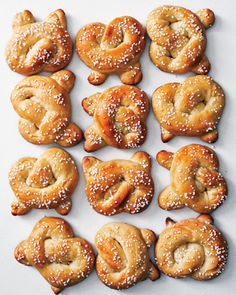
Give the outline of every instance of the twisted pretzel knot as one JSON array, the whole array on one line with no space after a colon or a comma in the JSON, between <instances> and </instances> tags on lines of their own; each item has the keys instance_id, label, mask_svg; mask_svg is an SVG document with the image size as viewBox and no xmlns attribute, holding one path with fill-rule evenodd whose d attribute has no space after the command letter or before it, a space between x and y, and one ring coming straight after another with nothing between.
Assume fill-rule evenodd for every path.
<instances>
[{"instance_id":1,"label":"twisted pretzel knot","mask_svg":"<svg viewBox=\"0 0 236 295\"><path fill-rule=\"evenodd\" d=\"M34 266L48 282L51 286L52 290L57 294L61 292L65 288L77 284L88 276L94 268L94 261L95 259L92 248L87 241L79 237L75 237L72 229L66 221L60 218L50 217L44 217L36 224L28 239L21 242L15 249L15 257L17 261L28 266Z\"/></svg>"},{"instance_id":2,"label":"twisted pretzel knot","mask_svg":"<svg viewBox=\"0 0 236 295\"><path fill-rule=\"evenodd\" d=\"M71 122L71 106L69 93L73 87L75 78L74 74L71 71L63 70L53 74L49 77L41 76L35 76L27 77L17 84L11 96L11 101L14 108L21 118L19 121L19 130L22 136L28 141L35 144L48 144L56 142L63 146L72 146L78 144L82 139L82 131L75 123Z\"/></svg>"},{"instance_id":3,"label":"twisted pretzel knot","mask_svg":"<svg viewBox=\"0 0 236 295\"><path fill-rule=\"evenodd\" d=\"M95 242L98 253L96 264L96 269L98 276L104 284L114 289L125 289L131 287L139 282L148 278L153 281L159 278L158 270L153 265L150 259L149 248L156 239L155 233L148 229L139 229L129 224L121 223L117 223L110 223L102 227L96 234Z\"/></svg>"},{"instance_id":4,"label":"twisted pretzel knot","mask_svg":"<svg viewBox=\"0 0 236 295\"><path fill-rule=\"evenodd\" d=\"M204 141L211 143L216 141L218 137L217 126L224 108L225 97L222 88L210 77L202 75L191 77L186 79L183 84L177 83L168 83L156 89L153 94L152 103L154 113L161 126L161 133L162 141L166 142L172 139L175 135L188 136L199 136Z\"/></svg>"},{"instance_id":5,"label":"twisted pretzel knot","mask_svg":"<svg viewBox=\"0 0 236 295\"><path fill-rule=\"evenodd\" d=\"M141 145L145 140L147 131L145 121L149 111L149 101L145 92L138 88L133 86L129 86L121 85L123 86L112 87L101 93L97 93L83 100L82 105L85 111L94 118L94 123L84 132L85 140L84 149L89 152L97 150L106 145L110 145L117 148L124 149L133 148Z\"/></svg>"},{"instance_id":6,"label":"twisted pretzel knot","mask_svg":"<svg viewBox=\"0 0 236 295\"><path fill-rule=\"evenodd\" d=\"M12 202L12 215L22 215L27 213L32 209L55 209L58 213L63 215L68 214L71 208L71 196L78 182L79 175L75 164L69 154L61 149L53 148L44 152L38 159L34 158L23 158L17 161L10 170L9 179L11 187L16 197L16 201Z\"/></svg>"},{"instance_id":7,"label":"twisted pretzel knot","mask_svg":"<svg viewBox=\"0 0 236 295\"><path fill-rule=\"evenodd\" d=\"M163 71L173 73L185 73L191 71L197 74L205 74L209 72L210 68L210 64L207 58L204 54L206 48L207 40L206 42L205 30L214 24L215 18L213 11L206 9L202 9L195 14L189 10L176 6L161 6L150 13L147 20L147 30L148 34L151 39L151 43L149 53L154 64Z\"/></svg>"},{"instance_id":8,"label":"twisted pretzel knot","mask_svg":"<svg viewBox=\"0 0 236 295\"><path fill-rule=\"evenodd\" d=\"M166 151L162 151L157 154L157 160L160 165L170 170L171 184L160 193L159 198L159 204L161 208L168 210L173 210L186 206L199 213L210 213L223 203L227 195L227 185L222 175L218 172L219 166L217 156L213 150L205 146L195 144L191 144L181 148L175 154Z\"/></svg>"},{"instance_id":9,"label":"twisted pretzel knot","mask_svg":"<svg viewBox=\"0 0 236 295\"><path fill-rule=\"evenodd\" d=\"M76 39L76 46L77 52L82 61L90 68L93 70L88 79L91 84L98 85L103 83L106 79L107 75L112 74L118 74L122 82L126 84L135 84L141 81L142 78L141 67L139 60L145 46L145 32L141 24L135 19L129 16L122 17L119 17L115 19L107 26L101 23L92 23L85 26L78 32Z\"/></svg>"},{"instance_id":10,"label":"twisted pretzel knot","mask_svg":"<svg viewBox=\"0 0 236 295\"><path fill-rule=\"evenodd\" d=\"M86 194L91 206L99 213L105 215L111 215L123 212L131 213L132 214L141 212L148 207L152 199L154 191L154 186L151 174L151 163L149 155L144 152L136 152L130 160L114 160L106 162L103 162L94 157L85 157L83 160L83 166L86 182Z\"/></svg>"},{"instance_id":11,"label":"twisted pretzel knot","mask_svg":"<svg viewBox=\"0 0 236 295\"><path fill-rule=\"evenodd\" d=\"M207 215L201 215L196 219L189 219L176 223L168 217L167 220L167 227L160 235L155 248L155 254L158 268L167 275L175 278L188 276L198 280L206 280L211 279L219 275L223 270L227 260L228 249L227 242L219 230L212 225L213 219Z\"/></svg>"},{"instance_id":12,"label":"twisted pretzel knot","mask_svg":"<svg viewBox=\"0 0 236 295\"><path fill-rule=\"evenodd\" d=\"M26 75L31 75L43 71L55 72L61 69L68 65L71 59L72 53L72 41L70 36L66 30L67 27L65 14L63 10L59 9L50 14L44 22L36 22L31 12L26 10L16 15L13 22L13 33L12 37L8 43L6 49L6 59L10 68L18 73Z\"/></svg>"}]
</instances>

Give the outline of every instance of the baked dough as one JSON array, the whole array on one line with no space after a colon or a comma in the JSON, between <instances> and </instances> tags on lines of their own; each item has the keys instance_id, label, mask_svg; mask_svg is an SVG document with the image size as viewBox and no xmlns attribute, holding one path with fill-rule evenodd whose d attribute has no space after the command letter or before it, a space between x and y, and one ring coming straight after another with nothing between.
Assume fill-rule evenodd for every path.
<instances>
[{"instance_id":1,"label":"baked dough","mask_svg":"<svg viewBox=\"0 0 236 295\"><path fill-rule=\"evenodd\" d=\"M88 80L91 84L96 85L102 84L106 79L109 74L119 74L121 81L125 84L135 84L141 81L142 78L141 67L139 60L145 46L145 31L141 24L135 19L129 16L124 16L116 18L110 22L107 26L98 22L85 25L78 33L76 39L76 47L78 55L81 59L92 71L88 78Z\"/></svg>"}]
</instances>

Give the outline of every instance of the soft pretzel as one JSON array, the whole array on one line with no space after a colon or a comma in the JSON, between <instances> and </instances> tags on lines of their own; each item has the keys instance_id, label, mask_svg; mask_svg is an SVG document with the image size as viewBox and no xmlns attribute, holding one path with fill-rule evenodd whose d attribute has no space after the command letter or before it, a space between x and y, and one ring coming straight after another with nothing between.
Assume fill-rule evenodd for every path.
<instances>
[{"instance_id":1,"label":"soft pretzel","mask_svg":"<svg viewBox=\"0 0 236 295\"><path fill-rule=\"evenodd\" d=\"M149 205L152 199L154 191L154 186L151 174L151 161L149 155L144 152L136 152L130 160L113 160L104 162L94 157L84 157L83 162L83 168L86 181L86 194L91 206L99 213L105 215L113 215L121 212L125 212L133 214L138 213L146 209Z\"/></svg>"},{"instance_id":2,"label":"soft pretzel","mask_svg":"<svg viewBox=\"0 0 236 295\"><path fill-rule=\"evenodd\" d=\"M28 157L19 159L12 167L9 174L9 179L11 187L15 195L16 199L12 204L12 215L23 215L27 213L32 209L55 209L60 214L64 215L68 214L71 208L71 196L78 182L79 176L76 166L70 155L62 149L52 148L43 153L39 158L32 158Z\"/></svg>"},{"instance_id":3,"label":"soft pretzel","mask_svg":"<svg viewBox=\"0 0 236 295\"><path fill-rule=\"evenodd\" d=\"M201 215L195 219L187 219L176 223L168 217L166 220L167 227L159 236L155 249L155 254L158 267L161 271L167 275L175 278L182 277L191 277L196 280L206 280L214 278L222 272L226 263L228 251L227 242L220 231L215 227L213 225L213 219L208 215Z\"/></svg>"},{"instance_id":4,"label":"soft pretzel","mask_svg":"<svg viewBox=\"0 0 236 295\"><path fill-rule=\"evenodd\" d=\"M89 128L87 128L84 134L85 140L84 149L88 152L94 151L99 149L106 145L110 145L117 148L124 149L134 148L140 146L145 141L147 130L145 121L149 111L149 100L145 92L134 86L121 85L123 86L119 86L110 88L101 93L97 93L83 100L82 105L85 111L91 116L93 116L94 122Z\"/></svg>"},{"instance_id":5,"label":"soft pretzel","mask_svg":"<svg viewBox=\"0 0 236 295\"><path fill-rule=\"evenodd\" d=\"M65 67L70 62L72 54L72 41L70 36L66 29L67 29L66 19L64 11L59 9L50 14L44 22L36 22L31 12L27 10L19 13L15 16L13 23L13 34L6 48L6 59L9 66L13 71L26 75L31 75L42 71L55 72Z\"/></svg>"},{"instance_id":6,"label":"soft pretzel","mask_svg":"<svg viewBox=\"0 0 236 295\"><path fill-rule=\"evenodd\" d=\"M208 147L196 144L192 144L180 148L175 154L165 151L160 151L156 157L159 164L170 170L171 184L160 193L159 198L159 204L162 209L171 210L177 209L186 206L199 213L210 213L222 204L227 196L227 185L223 177L218 171L219 167L218 159L214 151Z\"/></svg>"},{"instance_id":7,"label":"soft pretzel","mask_svg":"<svg viewBox=\"0 0 236 295\"><path fill-rule=\"evenodd\" d=\"M139 282L148 278L153 281L159 278L159 273L150 260L149 247L153 244L156 239L156 235L150 229L140 229L132 225L124 223L113 222L105 225L96 234L95 242L98 253L96 264L96 269L98 276L103 283L109 287L115 289L126 289L133 286Z\"/></svg>"},{"instance_id":8,"label":"soft pretzel","mask_svg":"<svg viewBox=\"0 0 236 295\"><path fill-rule=\"evenodd\" d=\"M74 85L75 76L71 71L65 70L60 70L49 77L43 76L35 76L27 77L17 84L11 95L11 101L14 108L21 118L19 121L19 130L22 136L28 141L35 144L49 144L55 142L63 146L73 146L79 143L82 139L83 135L81 130L75 123L71 122L71 108L69 92L70 92Z\"/></svg>"},{"instance_id":9,"label":"soft pretzel","mask_svg":"<svg viewBox=\"0 0 236 295\"><path fill-rule=\"evenodd\" d=\"M15 250L15 257L17 261L28 266L34 266L41 274L51 286L52 290L56 294L60 293L64 288L77 284L86 278L92 271L94 267L95 257L91 245L85 240L79 237L75 237L72 229L66 221L60 218L50 217L45 217L36 223L29 237L18 245Z\"/></svg>"},{"instance_id":10,"label":"soft pretzel","mask_svg":"<svg viewBox=\"0 0 236 295\"><path fill-rule=\"evenodd\" d=\"M129 16L125 16L116 18L106 26L103 24L98 22L89 24L83 27L78 33L76 39L76 47L78 55L81 59L92 71L88 78L88 80L91 84L96 85L102 84L106 79L108 74L118 74L122 82L126 84L135 84L141 81L142 78L141 67L139 60L145 46L145 31L141 24L135 19Z\"/></svg>"},{"instance_id":11,"label":"soft pretzel","mask_svg":"<svg viewBox=\"0 0 236 295\"><path fill-rule=\"evenodd\" d=\"M206 56L204 55L207 44L205 30L214 24L215 18L213 11L209 9L204 9L200 10L195 14L189 10L178 6L161 6L150 13L147 20L147 32L151 40L151 43L149 51L152 62L160 69L163 71L171 73L180 74L191 71L197 74L205 74L209 72L210 68L210 64Z\"/></svg>"},{"instance_id":12,"label":"soft pretzel","mask_svg":"<svg viewBox=\"0 0 236 295\"><path fill-rule=\"evenodd\" d=\"M218 137L217 126L224 108L225 95L222 89L211 77L203 75L196 76L187 78L182 84L178 83L168 83L156 89L153 94L152 100L153 110L156 117L160 124L162 141L167 142L175 136L195 136L199 137L204 141L210 143L215 142Z\"/></svg>"}]
</instances>

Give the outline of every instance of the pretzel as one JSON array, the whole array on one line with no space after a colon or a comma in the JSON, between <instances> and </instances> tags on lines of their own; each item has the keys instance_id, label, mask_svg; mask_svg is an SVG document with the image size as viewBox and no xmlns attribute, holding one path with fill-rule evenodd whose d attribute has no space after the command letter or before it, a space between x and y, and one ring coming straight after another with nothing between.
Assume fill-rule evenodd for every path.
<instances>
[{"instance_id":1,"label":"pretzel","mask_svg":"<svg viewBox=\"0 0 236 295\"><path fill-rule=\"evenodd\" d=\"M176 223L176 222L169 218L165 219L167 227L159 236L155 249L155 254L158 267L162 272L171 277L177 278L182 277L191 277L194 279L199 281L212 279L221 274L227 261L228 251L227 242L220 231L214 226L212 217L208 215L201 215L195 219L187 219Z\"/></svg>"},{"instance_id":2,"label":"pretzel","mask_svg":"<svg viewBox=\"0 0 236 295\"><path fill-rule=\"evenodd\" d=\"M180 74L192 71L197 74L205 74L209 72L210 68L210 64L207 58L204 54L206 49L207 42L206 37L205 30L214 24L215 18L213 11L209 9L204 9L200 10L195 14L189 10L178 6L161 6L150 13L147 20L147 32L151 40L149 52L151 60L160 70L171 73Z\"/></svg>"},{"instance_id":3,"label":"pretzel","mask_svg":"<svg viewBox=\"0 0 236 295\"><path fill-rule=\"evenodd\" d=\"M217 126L224 108L225 95L222 89L210 76L200 75L199 76L189 77L182 84L178 83L168 83L156 89L153 94L152 100L153 110L155 115L161 126L161 137L163 142L167 142L175 136L194 136L199 137L204 141L210 143L215 142L218 138Z\"/></svg>"},{"instance_id":4,"label":"pretzel","mask_svg":"<svg viewBox=\"0 0 236 295\"><path fill-rule=\"evenodd\" d=\"M70 155L62 149L52 148L43 153L39 158L33 158L27 157L19 159L12 167L9 174L9 179L11 187L15 195L16 199L12 204L12 208L11 210L13 215L23 215L27 213L32 209L55 209L60 214L64 215L68 214L71 208L71 196L78 182L79 176L76 166Z\"/></svg>"},{"instance_id":5,"label":"pretzel","mask_svg":"<svg viewBox=\"0 0 236 295\"><path fill-rule=\"evenodd\" d=\"M86 278L92 271L94 267L95 257L91 245L85 240L79 237L75 237L72 229L66 221L60 218L50 217L45 217L36 223L29 237L18 245L15 250L15 257L17 261L27 266L34 266L41 274L51 286L52 290L56 294L60 293L64 288L77 284Z\"/></svg>"},{"instance_id":6,"label":"pretzel","mask_svg":"<svg viewBox=\"0 0 236 295\"><path fill-rule=\"evenodd\" d=\"M49 144L55 142L62 146L73 146L79 143L82 139L83 135L81 130L75 123L71 122L71 108L69 92L70 92L74 85L75 76L71 71L65 70L60 70L49 77L43 76L35 76L27 77L17 84L11 95L11 101L14 108L21 118L19 121L19 130L22 136L28 141L35 144Z\"/></svg>"},{"instance_id":7,"label":"pretzel","mask_svg":"<svg viewBox=\"0 0 236 295\"><path fill-rule=\"evenodd\" d=\"M154 191L154 186L151 174L151 161L149 155L144 152L136 152L130 160L113 160L104 162L94 157L84 157L83 162L83 168L86 181L86 194L91 206L99 213L105 215L112 215L124 212L132 214L138 213L146 209L149 205L152 199Z\"/></svg>"},{"instance_id":8,"label":"pretzel","mask_svg":"<svg viewBox=\"0 0 236 295\"><path fill-rule=\"evenodd\" d=\"M125 149L134 148L142 145L146 138L147 130L145 121L149 112L149 100L145 92L138 88L133 86L122 85L120 86L110 88L101 93L97 93L83 100L82 105L85 111L91 116L93 116L94 122L89 128L87 128L84 134L85 140L84 149L88 152L95 151L107 145L109 145L121 149Z\"/></svg>"},{"instance_id":9,"label":"pretzel","mask_svg":"<svg viewBox=\"0 0 236 295\"><path fill-rule=\"evenodd\" d=\"M159 277L159 273L150 260L149 247L156 241L156 235L150 229L140 229L132 225L124 223L113 222L105 225L98 231L95 238L95 242L98 253L96 264L96 269L98 276L103 283L109 287L115 289L126 289L131 287L139 282L148 278L153 281L157 280Z\"/></svg>"},{"instance_id":10,"label":"pretzel","mask_svg":"<svg viewBox=\"0 0 236 295\"><path fill-rule=\"evenodd\" d=\"M185 207L186 206L199 213L210 213L221 205L227 197L227 185L222 175L218 171L219 165L217 156L213 150L208 147L196 144L191 144L181 148L175 153L164 151L158 152L156 158L158 163L162 166L170 170L171 184L160 193L158 202L161 209L172 210Z\"/></svg>"},{"instance_id":11,"label":"pretzel","mask_svg":"<svg viewBox=\"0 0 236 295\"><path fill-rule=\"evenodd\" d=\"M135 19L129 16L124 16L116 18L110 22L107 26L98 22L89 24L83 27L78 33L76 39L76 49L78 54L81 59L92 71L88 78L89 82L94 85L99 85L104 82L109 74L119 74L121 81L125 84L135 84L141 81L142 78L141 67L139 60L145 46L145 31L141 24Z\"/></svg>"},{"instance_id":12,"label":"pretzel","mask_svg":"<svg viewBox=\"0 0 236 295\"><path fill-rule=\"evenodd\" d=\"M50 14L44 22L36 22L31 12L26 10L17 14L13 21L13 34L6 48L6 59L9 66L15 72L26 75L31 75L42 71L53 72L60 70L69 64L72 56L72 41L70 36L66 29L67 29L66 19L64 11L59 9Z\"/></svg>"}]
</instances>

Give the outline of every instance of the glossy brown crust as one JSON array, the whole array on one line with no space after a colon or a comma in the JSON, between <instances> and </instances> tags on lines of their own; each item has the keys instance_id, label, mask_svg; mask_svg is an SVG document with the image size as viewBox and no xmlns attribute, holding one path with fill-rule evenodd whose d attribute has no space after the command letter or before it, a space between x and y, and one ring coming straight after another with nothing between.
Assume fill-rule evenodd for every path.
<instances>
[{"instance_id":1,"label":"glossy brown crust","mask_svg":"<svg viewBox=\"0 0 236 295\"><path fill-rule=\"evenodd\" d=\"M109 74L116 74L120 76L121 81L125 84L133 85L141 81L142 78L141 67L139 60L145 46L145 31L141 24L135 19L129 16L117 17L106 26L104 24L96 22L84 26L78 33L76 39L76 49L78 54L81 59L92 71L88 78L88 80L91 84L96 85L102 84L106 79Z\"/></svg>"},{"instance_id":2,"label":"glossy brown crust","mask_svg":"<svg viewBox=\"0 0 236 295\"><path fill-rule=\"evenodd\" d=\"M130 160L113 160L104 162L94 157L85 157L83 160L83 168L86 181L86 192L89 203L98 213L105 215L112 215L124 212L132 214L138 213L146 209L149 205L152 199L154 191L154 186L151 174L151 161L149 155L144 152L136 152Z\"/></svg>"},{"instance_id":3,"label":"glossy brown crust","mask_svg":"<svg viewBox=\"0 0 236 295\"><path fill-rule=\"evenodd\" d=\"M103 283L109 287L115 289L126 289L131 287L139 282L148 278L153 281L159 278L159 273L150 260L149 247L153 244L156 239L155 233L148 229L140 229L132 225L123 223L114 222L105 225L98 231L95 238L95 242L98 253L96 264L96 269L98 276Z\"/></svg>"},{"instance_id":4,"label":"glossy brown crust","mask_svg":"<svg viewBox=\"0 0 236 295\"><path fill-rule=\"evenodd\" d=\"M15 195L16 199L12 204L12 215L23 215L27 213L32 209L55 209L60 214L64 215L68 214L72 206L71 197L75 189L79 179L79 176L77 168L72 158L68 153L61 149L55 148L51 148L43 153L39 158L22 158L14 164L9 173L9 181L12 189Z\"/></svg>"},{"instance_id":5,"label":"glossy brown crust","mask_svg":"<svg viewBox=\"0 0 236 295\"><path fill-rule=\"evenodd\" d=\"M209 72L210 68L210 64L206 56L204 55L207 43L206 39L205 30L214 24L215 18L213 11L209 9L204 9L200 10L195 14L189 10L182 7L165 5L153 10L149 15L147 21L147 32L151 40L149 52L152 61L160 70L171 73L180 74L192 71L197 74L205 74Z\"/></svg>"},{"instance_id":6,"label":"glossy brown crust","mask_svg":"<svg viewBox=\"0 0 236 295\"><path fill-rule=\"evenodd\" d=\"M187 78L182 84L178 83L169 83L159 87L153 92L152 101L153 111L161 127L161 136L163 142L167 142L175 136L190 136L199 137L204 141L210 143L215 142L218 138L217 126L223 112L225 101L225 96L222 89L210 76L200 75Z\"/></svg>"},{"instance_id":7,"label":"glossy brown crust","mask_svg":"<svg viewBox=\"0 0 236 295\"><path fill-rule=\"evenodd\" d=\"M45 217L37 222L29 237L18 245L15 250L15 257L17 261L28 266L34 266L48 282L51 286L52 290L56 294L60 293L64 288L77 284L86 278L92 271L94 267L95 257L91 245L85 240L79 237L75 237L72 229L66 221L60 218L50 217Z\"/></svg>"},{"instance_id":8,"label":"glossy brown crust","mask_svg":"<svg viewBox=\"0 0 236 295\"><path fill-rule=\"evenodd\" d=\"M214 151L208 147L196 144L191 144L181 148L175 153L164 151L160 151L157 155L157 162L164 167L170 170L171 184L161 192L158 199L159 205L162 209L171 210L182 208L186 206L199 213L209 213L216 209L221 205L222 205L227 196L227 185L225 180L218 170L219 170L218 158Z\"/></svg>"},{"instance_id":9,"label":"glossy brown crust","mask_svg":"<svg viewBox=\"0 0 236 295\"><path fill-rule=\"evenodd\" d=\"M71 121L71 106L69 93L74 86L75 76L71 71L65 70L60 70L49 77L34 75L36 76L27 77L17 84L12 93L11 98L12 105L20 117L19 124L19 130L22 136L28 141L35 144L43 144L58 143L59 145L67 147L77 145L82 139L83 135L81 129L76 124Z\"/></svg>"},{"instance_id":10,"label":"glossy brown crust","mask_svg":"<svg viewBox=\"0 0 236 295\"><path fill-rule=\"evenodd\" d=\"M6 59L9 66L15 72L26 75L30 75L38 73L42 71L55 72L65 67L70 62L72 55L72 40L67 30L66 18L63 10L59 9L49 15L45 21L41 22L36 22L31 12L26 10L17 14L13 21L13 34L6 47Z\"/></svg>"},{"instance_id":11,"label":"glossy brown crust","mask_svg":"<svg viewBox=\"0 0 236 295\"><path fill-rule=\"evenodd\" d=\"M187 219L176 223L168 217L167 220L167 227L159 236L155 249L155 254L158 267L161 271L167 275L175 278L184 277L191 277L194 279L199 281L212 279L220 275L223 270L227 260L228 252L227 242L220 231L212 225L213 219L208 215L201 215L195 219Z\"/></svg>"},{"instance_id":12,"label":"glossy brown crust","mask_svg":"<svg viewBox=\"0 0 236 295\"><path fill-rule=\"evenodd\" d=\"M99 149L107 145L109 145L121 149L128 149L137 147L143 144L146 138L147 130L145 121L149 112L149 100L145 92L134 86L123 85L110 88L101 93L97 93L83 100L82 105L85 111L91 116L93 116L94 121L92 125L86 129L84 134L85 140L84 148L88 153Z\"/></svg>"}]
</instances>

